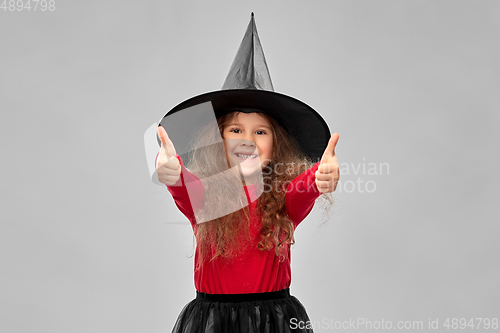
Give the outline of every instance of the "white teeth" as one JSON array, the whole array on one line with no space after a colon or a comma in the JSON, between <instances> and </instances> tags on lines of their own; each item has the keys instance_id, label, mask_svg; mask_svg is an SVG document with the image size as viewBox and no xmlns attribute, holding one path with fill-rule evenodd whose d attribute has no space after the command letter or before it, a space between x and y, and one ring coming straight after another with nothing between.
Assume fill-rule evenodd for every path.
<instances>
[{"instance_id":1,"label":"white teeth","mask_svg":"<svg viewBox=\"0 0 500 333\"><path fill-rule=\"evenodd\" d=\"M236 156L240 158L248 159L252 159L257 157L257 155L244 155L236 153Z\"/></svg>"}]
</instances>

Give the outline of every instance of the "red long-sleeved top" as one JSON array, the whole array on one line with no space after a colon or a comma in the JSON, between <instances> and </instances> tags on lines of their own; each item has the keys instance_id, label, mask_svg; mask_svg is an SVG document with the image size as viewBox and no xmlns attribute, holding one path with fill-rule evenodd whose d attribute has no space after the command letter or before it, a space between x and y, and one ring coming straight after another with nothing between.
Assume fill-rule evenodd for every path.
<instances>
[{"instance_id":1,"label":"red long-sleeved top","mask_svg":"<svg viewBox=\"0 0 500 333\"><path fill-rule=\"evenodd\" d=\"M253 244L249 246L235 259L216 258L210 262L206 261L200 270L194 272L195 287L197 291L212 294L234 294L270 292L284 289L289 287L291 283L291 256L290 245L288 245L287 254L284 261L280 262L273 249L266 251L258 250L257 245L260 239L259 233L262 222L258 217L256 207L258 200L251 202L250 198L255 190L255 185L244 186L249 203L249 214L251 218L251 239ZM312 210L315 201L321 194L316 187L314 174L319 166L319 162L295 178L287 187L285 198L285 204L288 215L293 222L295 229L299 224ZM194 230L196 221L192 206L201 207L203 196L203 186L197 177L186 169L181 158L177 155L182 167L181 177L175 186L167 186L168 190L172 195L178 208L189 220ZM190 183L190 189L190 193L201 193L195 197L190 198L185 183ZM197 251L195 257L195 268L199 259ZM198 187L195 191L191 189L193 185Z\"/></svg>"}]
</instances>

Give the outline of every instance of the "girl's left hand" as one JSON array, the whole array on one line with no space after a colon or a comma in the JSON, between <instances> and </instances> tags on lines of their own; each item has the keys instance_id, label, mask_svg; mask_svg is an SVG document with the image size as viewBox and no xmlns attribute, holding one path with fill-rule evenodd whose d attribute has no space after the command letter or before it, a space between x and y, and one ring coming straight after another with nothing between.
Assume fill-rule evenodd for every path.
<instances>
[{"instance_id":1,"label":"girl's left hand","mask_svg":"<svg viewBox=\"0 0 500 333\"><path fill-rule=\"evenodd\" d=\"M336 189L339 178L339 165L335 153L335 148L339 139L339 133L334 133L331 137L329 141L328 145L324 152L318 169L315 174L316 179L315 181L319 192L324 193L331 193Z\"/></svg>"}]
</instances>

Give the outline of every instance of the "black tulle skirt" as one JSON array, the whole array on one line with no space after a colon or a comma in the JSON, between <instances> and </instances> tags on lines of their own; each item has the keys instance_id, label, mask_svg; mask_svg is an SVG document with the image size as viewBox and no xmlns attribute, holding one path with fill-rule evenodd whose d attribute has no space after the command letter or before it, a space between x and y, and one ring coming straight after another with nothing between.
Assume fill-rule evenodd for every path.
<instances>
[{"instance_id":1,"label":"black tulle skirt","mask_svg":"<svg viewBox=\"0 0 500 333\"><path fill-rule=\"evenodd\" d=\"M257 333L312 332L314 331L306 327L309 319L305 309L298 299L290 295L289 288L274 292L243 294L209 294L198 292L196 298L187 304L181 312L173 328L173 333Z\"/></svg>"}]
</instances>

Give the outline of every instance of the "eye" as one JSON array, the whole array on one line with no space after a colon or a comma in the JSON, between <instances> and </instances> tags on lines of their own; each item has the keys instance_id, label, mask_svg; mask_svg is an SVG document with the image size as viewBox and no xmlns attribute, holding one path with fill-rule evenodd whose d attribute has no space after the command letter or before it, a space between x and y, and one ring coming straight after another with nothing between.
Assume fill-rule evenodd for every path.
<instances>
[{"instance_id":1,"label":"eye","mask_svg":"<svg viewBox=\"0 0 500 333\"><path fill-rule=\"evenodd\" d=\"M255 132L258 133L260 135L266 134L267 133L263 130L259 130Z\"/></svg>"},{"instance_id":2,"label":"eye","mask_svg":"<svg viewBox=\"0 0 500 333\"><path fill-rule=\"evenodd\" d=\"M228 131L230 132L239 133L235 131L237 131L242 132L237 128L233 128Z\"/></svg>"}]
</instances>

